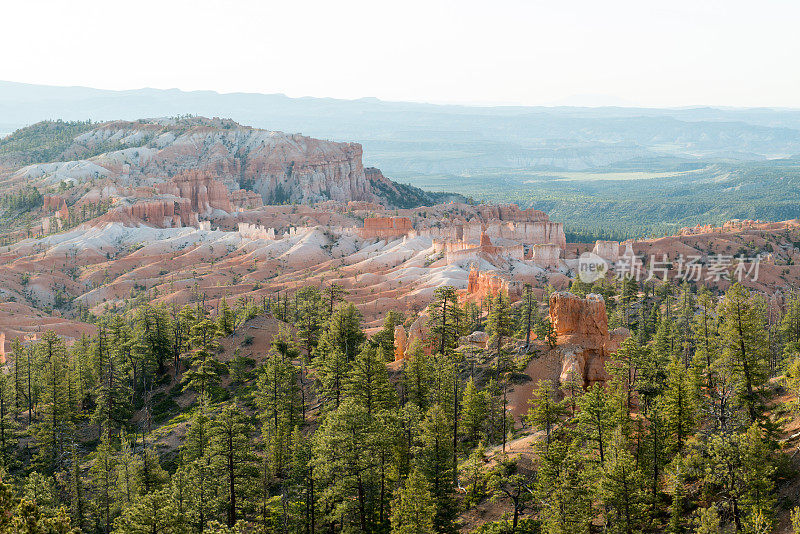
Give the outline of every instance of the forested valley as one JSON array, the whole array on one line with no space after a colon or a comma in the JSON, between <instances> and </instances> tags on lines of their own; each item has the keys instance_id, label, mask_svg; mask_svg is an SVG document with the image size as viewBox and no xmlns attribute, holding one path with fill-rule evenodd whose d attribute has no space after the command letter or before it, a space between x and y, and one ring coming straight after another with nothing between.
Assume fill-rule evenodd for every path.
<instances>
[{"instance_id":1,"label":"forested valley","mask_svg":"<svg viewBox=\"0 0 800 534\"><path fill-rule=\"evenodd\" d=\"M389 312L382 329L367 337L359 310L340 286L306 287L257 302L246 299L210 307L201 299L182 308L153 303L154 296L141 292L126 308L84 318L97 326L97 334L68 346L51 331L28 343L15 341L0 380L0 532L177 533L451 532L568 534L596 532L743 533L800 532L800 480L797 469L798 397L800 390L800 295L791 295L780 314L762 297L736 284L720 295L701 287L627 281L573 284L573 293L604 295L611 327L629 327L631 335L606 364L611 379L604 384L537 382L524 420L517 422L507 409L510 391L527 380L526 365L558 344L546 308L527 287L524 299L511 305L502 294L486 302L461 304L454 287L438 288L427 311L429 335L400 362L394 362L394 328L415 318ZM256 358L242 355L253 342L246 325L262 317L279 324L276 335ZM465 348L459 339L480 329L489 335L485 349ZM510 442L533 435L528 451L511 453Z\"/></svg>"}]
</instances>

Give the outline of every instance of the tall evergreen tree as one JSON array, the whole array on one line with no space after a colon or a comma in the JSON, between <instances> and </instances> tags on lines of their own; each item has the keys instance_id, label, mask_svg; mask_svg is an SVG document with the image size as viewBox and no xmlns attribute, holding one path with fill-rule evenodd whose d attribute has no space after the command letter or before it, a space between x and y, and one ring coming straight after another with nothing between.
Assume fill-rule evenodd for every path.
<instances>
[{"instance_id":1,"label":"tall evergreen tree","mask_svg":"<svg viewBox=\"0 0 800 534\"><path fill-rule=\"evenodd\" d=\"M768 378L769 362L767 331L765 327L765 304L761 298L751 295L744 287L737 283L726 292L725 298L720 304L719 312L722 319L720 330L723 343L722 348L723 356L740 383L740 400L747 409L751 422L758 420L761 416L763 388Z\"/></svg>"},{"instance_id":2,"label":"tall evergreen tree","mask_svg":"<svg viewBox=\"0 0 800 534\"><path fill-rule=\"evenodd\" d=\"M250 435L252 431L248 418L242 411L240 407L234 404L226 404L212 419L209 429L210 439L209 447L219 479L224 481L225 486L223 502L226 512L226 523L228 527L233 527L237 521L243 495L253 474L253 460L250 448Z\"/></svg>"}]
</instances>

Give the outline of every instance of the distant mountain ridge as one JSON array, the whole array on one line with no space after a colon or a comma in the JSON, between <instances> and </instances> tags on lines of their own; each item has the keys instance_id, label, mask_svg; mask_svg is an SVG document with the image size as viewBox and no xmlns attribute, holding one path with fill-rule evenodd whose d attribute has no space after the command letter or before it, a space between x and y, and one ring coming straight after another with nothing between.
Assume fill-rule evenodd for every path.
<instances>
[{"instance_id":1,"label":"distant mountain ridge","mask_svg":"<svg viewBox=\"0 0 800 534\"><path fill-rule=\"evenodd\" d=\"M326 98L292 98L279 94L228 93L148 89L113 91L76 87L56 87L0 81L0 132L47 119L84 120L105 120L188 114L225 117L258 127L339 141L357 141L364 145L367 165L379 167L390 175L443 173L450 174L476 173L488 169L517 168L559 170L586 170L643 160L662 161L753 161L800 154L800 110L761 108L736 109L707 107L664 109L608 107L594 108L568 107L478 107L381 101L377 99L341 100Z\"/></svg>"}]
</instances>

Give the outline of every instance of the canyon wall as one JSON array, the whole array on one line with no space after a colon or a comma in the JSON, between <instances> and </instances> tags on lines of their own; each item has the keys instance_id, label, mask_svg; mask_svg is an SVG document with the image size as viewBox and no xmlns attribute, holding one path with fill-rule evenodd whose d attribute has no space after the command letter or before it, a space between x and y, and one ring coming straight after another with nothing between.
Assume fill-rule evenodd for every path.
<instances>
[{"instance_id":1,"label":"canyon wall","mask_svg":"<svg viewBox=\"0 0 800 534\"><path fill-rule=\"evenodd\" d=\"M411 220L407 217L372 217L364 219L364 224L363 228L358 229L358 235L364 239L380 238L382 239L393 238L398 238L407 235L412 229Z\"/></svg>"},{"instance_id":2,"label":"canyon wall","mask_svg":"<svg viewBox=\"0 0 800 534\"><path fill-rule=\"evenodd\" d=\"M230 200L226 186L212 177L210 172L192 169L180 172L169 181L157 184L156 187L159 193L172 195L190 200L192 210L200 215L209 215L213 209L219 209L228 212L233 212L234 208Z\"/></svg>"},{"instance_id":3,"label":"canyon wall","mask_svg":"<svg viewBox=\"0 0 800 534\"><path fill-rule=\"evenodd\" d=\"M67 178L77 183L124 182L151 186L172 179L178 186L166 185L159 191L193 199L194 209L201 214L215 208L230 212L233 205L241 207L253 206L256 199L249 193L237 193L229 200L223 190L233 192L243 189L258 195L264 204L311 203L329 200L344 202L357 201L380 203L383 199L376 193L376 189L398 191L395 184L375 171L367 177L362 161L361 144L333 142L243 126L229 120L191 117L108 122L77 136L61 155L64 162L32 165L18 171L20 179L35 177L48 185ZM211 183L197 174L213 176ZM88 160L81 159L99 153Z\"/></svg>"},{"instance_id":4,"label":"canyon wall","mask_svg":"<svg viewBox=\"0 0 800 534\"><path fill-rule=\"evenodd\" d=\"M531 253L530 260L534 262L537 266L545 268L556 268L558 267L562 249L557 244L534 244L531 248Z\"/></svg>"},{"instance_id":5,"label":"canyon wall","mask_svg":"<svg viewBox=\"0 0 800 534\"><path fill-rule=\"evenodd\" d=\"M135 225L141 222L154 226L165 227L198 226L199 221L197 213L193 209L190 199L165 195L163 198L155 197L143 199L122 199L107 213L97 219L97 223L116 222Z\"/></svg>"}]
</instances>

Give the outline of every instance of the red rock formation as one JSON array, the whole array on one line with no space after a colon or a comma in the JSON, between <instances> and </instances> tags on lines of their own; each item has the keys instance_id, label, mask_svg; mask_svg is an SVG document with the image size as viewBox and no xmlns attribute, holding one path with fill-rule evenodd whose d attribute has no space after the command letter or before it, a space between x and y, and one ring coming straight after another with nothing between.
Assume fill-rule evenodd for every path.
<instances>
[{"instance_id":1,"label":"red rock formation","mask_svg":"<svg viewBox=\"0 0 800 534\"><path fill-rule=\"evenodd\" d=\"M567 292L554 292L549 299L551 322L560 339L564 336L578 336L602 342L602 340L608 337L608 325L605 305L602 295L590 294L584 299Z\"/></svg>"},{"instance_id":2,"label":"red rock formation","mask_svg":"<svg viewBox=\"0 0 800 534\"><path fill-rule=\"evenodd\" d=\"M508 205L480 205L476 208L482 218L486 221L494 219L503 221L524 222L545 222L549 221L549 217L545 212L533 209L521 210L517 204L510 204Z\"/></svg>"},{"instance_id":3,"label":"red rock formation","mask_svg":"<svg viewBox=\"0 0 800 534\"><path fill-rule=\"evenodd\" d=\"M241 190L234 191L229 194L231 204L237 208L245 210L252 209L256 209L263 206L263 202L261 196L257 193L240 189Z\"/></svg>"},{"instance_id":4,"label":"red rock formation","mask_svg":"<svg viewBox=\"0 0 800 534\"><path fill-rule=\"evenodd\" d=\"M407 217L374 217L364 219L364 227L358 230L359 235L365 239L379 238L383 239L388 238L395 238L404 236L412 229L411 220Z\"/></svg>"},{"instance_id":5,"label":"red rock formation","mask_svg":"<svg viewBox=\"0 0 800 534\"><path fill-rule=\"evenodd\" d=\"M165 227L197 226L198 222L197 213L193 211L190 199L174 197L170 198L138 199L127 199L106 214L97 219L98 223L113 222L121 222L125 224L135 224L140 221L154 226Z\"/></svg>"},{"instance_id":6,"label":"red rock formation","mask_svg":"<svg viewBox=\"0 0 800 534\"><path fill-rule=\"evenodd\" d=\"M557 244L533 244L530 250L531 251L530 258L537 266L545 268L554 268L558 266L561 249Z\"/></svg>"},{"instance_id":7,"label":"red rock formation","mask_svg":"<svg viewBox=\"0 0 800 534\"><path fill-rule=\"evenodd\" d=\"M487 297L493 298L501 293L508 294L508 282L499 276L493 273L482 272L477 267L472 265L468 277L467 294L472 297L481 300Z\"/></svg>"},{"instance_id":8,"label":"red rock formation","mask_svg":"<svg viewBox=\"0 0 800 534\"><path fill-rule=\"evenodd\" d=\"M584 385L608 380L608 376L605 370L605 364L611 352L616 349L620 340L626 334L622 333L612 338L609 333L605 304L602 295L588 294L585 300L567 292L554 292L550 298L550 320L557 335L558 346L562 353L562 370L560 378L563 382L575 377L583 381Z\"/></svg>"},{"instance_id":9,"label":"red rock formation","mask_svg":"<svg viewBox=\"0 0 800 534\"><path fill-rule=\"evenodd\" d=\"M429 318L425 311L410 325L407 335L403 326L398 324L395 329L395 361L398 361L409 356L409 351L418 343L427 354L432 354L432 348L430 342L430 331L427 323Z\"/></svg>"},{"instance_id":10,"label":"red rock formation","mask_svg":"<svg viewBox=\"0 0 800 534\"><path fill-rule=\"evenodd\" d=\"M475 302L480 302L484 299L489 298L493 298L502 293L508 297L510 302L515 302L521 298L522 290L522 284L505 279L496 273L481 271L473 264L470 269L466 291L463 295L464 300Z\"/></svg>"},{"instance_id":11,"label":"red rock formation","mask_svg":"<svg viewBox=\"0 0 800 534\"><path fill-rule=\"evenodd\" d=\"M592 253L612 263L617 262L620 256L620 243L616 241L597 240L593 249Z\"/></svg>"},{"instance_id":12,"label":"red rock formation","mask_svg":"<svg viewBox=\"0 0 800 534\"><path fill-rule=\"evenodd\" d=\"M394 351L395 361L399 361L403 359L405 355L407 348L407 337L405 329L402 325L396 325L394 332Z\"/></svg>"},{"instance_id":13,"label":"red rock formation","mask_svg":"<svg viewBox=\"0 0 800 534\"><path fill-rule=\"evenodd\" d=\"M379 204L373 202L363 201L348 201L346 205L348 211L380 211L385 208Z\"/></svg>"},{"instance_id":14,"label":"red rock formation","mask_svg":"<svg viewBox=\"0 0 800 534\"><path fill-rule=\"evenodd\" d=\"M61 196L57 195L43 195L43 210L47 212L54 212L58 210L64 200Z\"/></svg>"},{"instance_id":15,"label":"red rock formation","mask_svg":"<svg viewBox=\"0 0 800 534\"><path fill-rule=\"evenodd\" d=\"M158 192L164 194L170 194L191 200L192 210L199 214L208 214L213 209L220 209L227 212L234 212L227 190L224 184L214 179L209 172L200 170L187 170L176 175L171 181L162 183L156 185Z\"/></svg>"}]
</instances>

